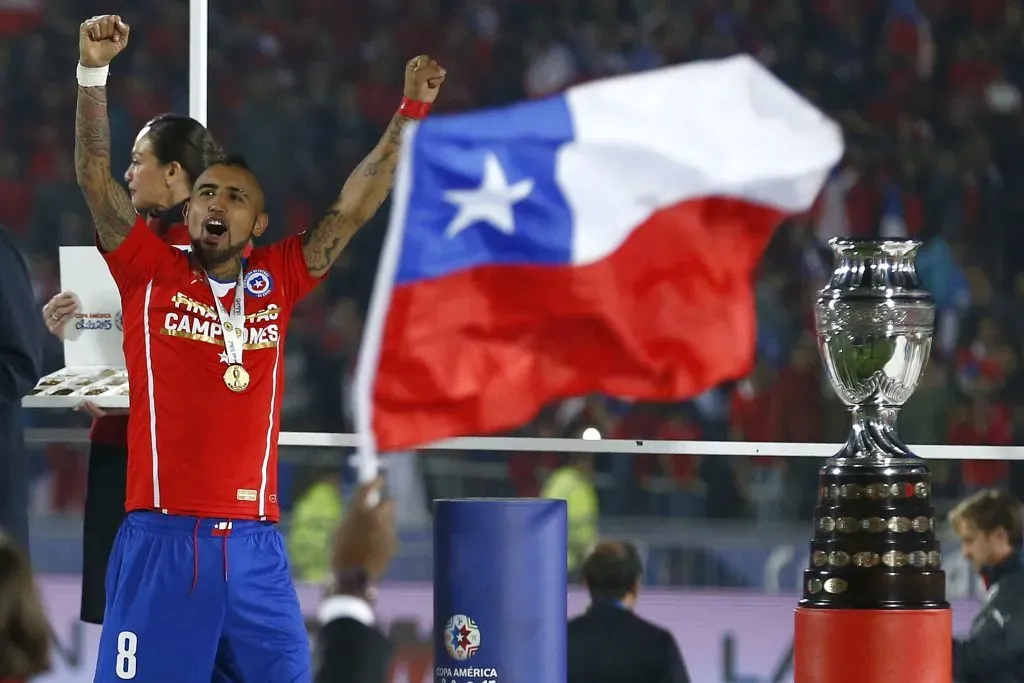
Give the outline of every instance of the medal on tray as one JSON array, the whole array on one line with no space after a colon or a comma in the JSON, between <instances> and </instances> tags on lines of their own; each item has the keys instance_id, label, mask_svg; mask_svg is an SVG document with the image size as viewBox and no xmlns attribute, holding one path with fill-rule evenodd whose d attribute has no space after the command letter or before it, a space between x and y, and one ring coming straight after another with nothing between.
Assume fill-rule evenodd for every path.
<instances>
[{"instance_id":1,"label":"medal on tray","mask_svg":"<svg viewBox=\"0 0 1024 683\"><path fill-rule=\"evenodd\" d=\"M226 388L235 393L241 393L250 386L250 375L242 363L245 335L244 290L244 267L239 272L234 291L234 299L230 311L225 310L224 306L213 287L211 279L210 285L219 319L225 352L224 356L228 365L222 378Z\"/></svg>"}]
</instances>

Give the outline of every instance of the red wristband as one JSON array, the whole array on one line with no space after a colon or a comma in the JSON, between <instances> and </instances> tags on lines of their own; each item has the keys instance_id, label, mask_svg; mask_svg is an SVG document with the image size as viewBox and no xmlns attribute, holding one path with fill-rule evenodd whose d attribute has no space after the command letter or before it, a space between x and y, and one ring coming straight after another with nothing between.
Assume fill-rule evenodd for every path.
<instances>
[{"instance_id":1,"label":"red wristband","mask_svg":"<svg viewBox=\"0 0 1024 683\"><path fill-rule=\"evenodd\" d=\"M407 97L403 97L398 110L399 115L409 118L416 119L424 119L428 114L431 107L430 103L414 100Z\"/></svg>"}]
</instances>

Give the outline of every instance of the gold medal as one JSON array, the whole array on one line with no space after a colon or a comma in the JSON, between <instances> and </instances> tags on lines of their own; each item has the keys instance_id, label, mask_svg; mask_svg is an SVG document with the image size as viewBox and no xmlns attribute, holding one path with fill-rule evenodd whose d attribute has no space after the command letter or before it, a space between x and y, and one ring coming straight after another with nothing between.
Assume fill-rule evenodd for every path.
<instances>
[{"instance_id":1,"label":"gold medal","mask_svg":"<svg viewBox=\"0 0 1024 683\"><path fill-rule=\"evenodd\" d=\"M233 392L242 392L249 386L250 378L248 371L242 365L236 364L232 364L226 370L223 376L223 380L226 386Z\"/></svg>"}]
</instances>

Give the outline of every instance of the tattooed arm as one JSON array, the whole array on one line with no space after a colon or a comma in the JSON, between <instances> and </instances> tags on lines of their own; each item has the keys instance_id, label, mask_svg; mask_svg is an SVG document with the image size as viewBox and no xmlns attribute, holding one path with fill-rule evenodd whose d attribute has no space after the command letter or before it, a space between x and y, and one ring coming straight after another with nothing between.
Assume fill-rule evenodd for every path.
<instances>
[{"instance_id":1,"label":"tattooed arm","mask_svg":"<svg viewBox=\"0 0 1024 683\"><path fill-rule=\"evenodd\" d=\"M387 198L393 184L402 130L411 119L396 114L376 147L368 154L347 179L338 198L331 206L321 221L304 235L303 251L310 274L319 277L326 273L355 233L372 218Z\"/></svg>"},{"instance_id":2,"label":"tattooed arm","mask_svg":"<svg viewBox=\"0 0 1024 683\"><path fill-rule=\"evenodd\" d=\"M135 222L136 214L128 192L111 176L110 157L110 131L107 110L107 95L105 86L91 87L78 86L75 139L75 164L77 181L84 194L93 218L100 245L104 251L113 251L121 244ZM80 65L85 71L96 72L106 67L127 45L130 28L118 15L104 15L91 18L81 25L79 37Z\"/></svg>"},{"instance_id":3,"label":"tattooed arm","mask_svg":"<svg viewBox=\"0 0 1024 683\"><path fill-rule=\"evenodd\" d=\"M79 87L76 117L75 152L75 164L77 181L84 194L94 222L100 245L105 251L113 251L120 245L135 223L136 213L128 193L111 175L110 160L110 133L107 112L106 91L105 87Z\"/></svg>"},{"instance_id":4,"label":"tattooed arm","mask_svg":"<svg viewBox=\"0 0 1024 683\"><path fill-rule=\"evenodd\" d=\"M303 253L310 274L320 278L327 272L354 234L372 218L387 198L394 181L399 148L403 130L412 119L402 115L401 110L391 121L383 136L376 146L363 160L346 180L339 196L318 224L304 234ZM431 59L422 56L413 59L406 65L405 80L405 94L408 99L432 104L444 79L444 69Z\"/></svg>"}]
</instances>

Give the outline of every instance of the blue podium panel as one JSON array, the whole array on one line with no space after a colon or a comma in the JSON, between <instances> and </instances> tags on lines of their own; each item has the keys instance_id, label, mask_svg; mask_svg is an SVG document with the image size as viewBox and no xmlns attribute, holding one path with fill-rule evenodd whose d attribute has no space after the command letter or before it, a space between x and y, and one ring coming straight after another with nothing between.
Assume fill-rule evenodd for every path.
<instances>
[{"instance_id":1,"label":"blue podium panel","mask_svg":"<svg viewBox=\"0 0 1024 683\"><path fill-rule=\"evenodd\" d=\"M567 575L567 513L565 500L520 499L435 500L434 533L434 577L435 683L566 683Z\"/></svg>"}]
</instances>

